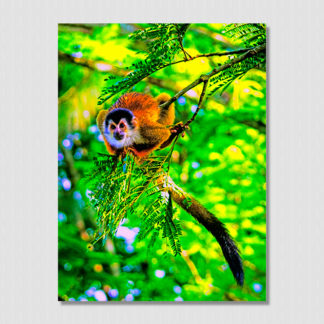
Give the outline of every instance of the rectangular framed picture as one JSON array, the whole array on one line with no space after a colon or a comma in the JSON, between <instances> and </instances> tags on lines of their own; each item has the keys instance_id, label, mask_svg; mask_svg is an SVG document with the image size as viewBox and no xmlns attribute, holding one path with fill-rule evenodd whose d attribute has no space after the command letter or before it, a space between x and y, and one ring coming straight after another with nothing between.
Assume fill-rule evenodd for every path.
<instances>
[{"instance_id":1,"label":"rectangular framed picture","mask_svg":"<svg viewBox=\"0 0 324 324\"><path fill-rule=\"evenodd\" d=\"M119 302L154 301L181 302L194 301L265 302L267 297L266 220L266 25L262 23L208 24L179 24L175 23L153 24L58 24L58 300L70 302Z\"/></svg>"}]
</instances>

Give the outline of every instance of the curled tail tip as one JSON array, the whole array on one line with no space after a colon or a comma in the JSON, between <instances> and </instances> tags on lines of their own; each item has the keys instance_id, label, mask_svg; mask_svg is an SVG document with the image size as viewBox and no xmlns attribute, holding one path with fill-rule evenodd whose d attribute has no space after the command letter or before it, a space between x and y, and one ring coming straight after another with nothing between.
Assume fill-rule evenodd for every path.
<instances>
[{"instance_id":1,"label":"curled tail tip","mask_svg":"<svg viewBox=\"0 0 324 324\"><path fill-rule=\"evenodd\" d=\"M243 269L242 262L241 258L238 255L238 258L234 260L227 260L228 263L231 271L236 281L239 286L243 286L244 282L244 273Z\"/></svg>"},{"instance_id":2,"label":"curled tail tip","mask_svg":"<svg viewBox=\"0 0 324 324\"><path fill-rule=\"evenodd\" d=\"M236 259L230 266L231 270L236 281L239 286L243 286L244 282L244 272L241 258L239 254L237 254Z\"/></svg>"},{"instance_id":3,"label":"curled tail tip","mask_svg":"<svg viewBox=\"0 0 324 324\"><path fill-rule=\"evenodd\" d=\"M242 261L239 250L238 249L232 238L228 237L225 240L225 242L222 240L219 241L220 244L223 252L223 254L236 281L239 286L243 286L244 280L244 273Z\"/></svg>"},{"instance_id":4,"label":"curled tail tip","mask_svg":"<svg viewBox=\"0 0 324 324\"><path fill-rule=\"evenodd\" d=\"M236 273L234 275L236 281L238 285L242 287L244 283L244 273L242 268L238 269Z\"/></svg>"},{"instance_id":5,"label":"curled tail tip","mask_svg":"<svg viewBox=\"0 0 324 324\"><path fill-rule=\"evenodd\" d=\"M229 264L231 270L236 281L238 285L242 287L244 283L244 272L242 262L242 260L240 256L238 253L234 254L234 258L232 258L229 260L227 260Z\"/></svg>"}]
</instances>

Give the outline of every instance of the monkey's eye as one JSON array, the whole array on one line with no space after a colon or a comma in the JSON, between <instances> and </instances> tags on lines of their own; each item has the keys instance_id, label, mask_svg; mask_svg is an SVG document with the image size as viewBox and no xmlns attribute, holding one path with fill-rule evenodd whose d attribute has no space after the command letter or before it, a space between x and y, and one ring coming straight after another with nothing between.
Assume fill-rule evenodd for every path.
<instances>
[{"instance_id":1,"label":"monkey's eye","mask_svg":"<svg viewBox=\"0 0 324 324\"><path fill-rule=\"evenodd\" d=\"M125 124L123 123L122 123L118 126L122 129L126 128L125 127Z\"/></svg>"},{"instance_id":2,"label":"monkey's eye","mask_svg":"<svg viewBox=\"0 0 324 324\"><path fill-rule=\"evenodd\" d=\"M112 125L110 126L111 130L115 130L116 126L114 125Z\"/></svg>"}]
</instances>

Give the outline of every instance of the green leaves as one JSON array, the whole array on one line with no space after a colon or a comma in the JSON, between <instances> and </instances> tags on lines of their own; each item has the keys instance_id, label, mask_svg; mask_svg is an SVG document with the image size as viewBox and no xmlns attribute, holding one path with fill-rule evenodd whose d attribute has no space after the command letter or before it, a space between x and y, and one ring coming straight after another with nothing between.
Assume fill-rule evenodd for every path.
<instances>
[{"instance_id":1,"label":"green leaves","mask_svg":"<svg viewBox=\"0 0 324 324\"><path fill-rule=\"evenodd\" d=\"M131 165L126 157L124 161L117 160L119 159L115 156L109 156L101 153L94 161L95 166L88 175L89 179L89 187L92 192L91 199L93 206L97 211L99 227L97 233L97 239L103 238L109 235L114 235L119 225L125 214L127 206L122 194L127 190L131 175ZM119 204L115 204L117 200Z\"/></svg>"},{"instance_id":2,"label":"green leaves","mask_svg":"<svg viewBox=\"0 0 324 324\"><path fill-rule=\"evenodd\" d=\"M218 90L224 91L235 79L243 77L248 71L254 68L265 68L266 56L265 51L259 51L239 62L232 64L230 63L238 56L229 54L229 60L225 63L230 65L229 67L221 71L210 78L208 97L212 95ZM223 33L232 40L243 44L248 48L260 48L263 44L265 47L266 37L266 28L264 24L230 24L225 26Z\"/></svg>"},{"instance_id":3,"label":"green leaves","mask_svg":"<svg viewBox=\"0 0 324 324\"><path fill-rule=\"evenodd\" d=\"M96 241L114 236L122 220L129 217L139 217L141 230L138 238L143 239L147 237L151 239L151 247L161 232L163 238L166 238L174 255L181 254L181 247L179 238L181 235L181 229L178 221L174 219L172 203L170 194L162 188L167 188L167 184L163 183L168 178L163 176L168 170L168 163L171 156L170 152L165 156L155 156L150 158L137 165L129 153L122 161L115 156L101 154L94 159L94 166L88 176L89 186L92 192L91 199L91 203L97 211L97 216L98 229L96 235Z\"/></svg>"},{"instance_id":4,"label":"green leaves","mask_svg":"<svg viewBox=\"0 0 324 324\"><path fill-rule=\"evenodd\" d=\"M212 77L210 79L208 96L212 95L218 90L224 91L235 79L243 77L249 70L255 68L261 64L265 63L266 57L265 52L260 52L253 56L247 58L240 62L236 63Z\"/></svg>"},{"instance_id":5,"label":"green leaves","mask_svg":"<svg viewBox=\"0 0 324 324\"><path fill-rule=\"evenodd\" d=\"M228 37L232 40L237 42L242 43L247 47L254 47L265 43L266 39L266 24L246 24L242 23L240 24L230 24L226 25L223 31L223 34Z\"/></svg>"},{"instance_id":6,"label":"green leaves","mask_svg":"<svg viewBox=\"0 0 324 324\"><path fill-rule=\"evenodd\" d=\"M135 85L151 74L172 64L175 63L174 58L182 50L185 62L190 55L184 49L182 45L183 37L189 26L188 24L153 24L142 30L136 31L129 36L130 39L146 41L147 47L147 55L145 59L131 64L134 69L126 77L114 82L110 76L107 80L107 85L102 89L102 93L98 99L98 104L102 104L116 94L122 91L128 91ZM259 67L264 67L266 58L265 52L260 52L246 58L240 62L230 64L231 61L237 58L239 54L231 54L229 51L228 60L224 65L231 64L229 67L221 71L211 78L209 83L208 96L212 95L218 90L224 91L235 79L240 78L251 69ZM223 34L233 41L245 46L247 50L265 44L266 38L266 26L263 24L229 24L224 27Z\"/></svg>"},{"instance_id":7,"label":"green leaves","mask_svg":"<svg viewBox=\"0 0 324 324\"><path fill-rule=\"evenodd\" d=\"M234 285L232 276L223 259L221 249L212 235L183 210L170 208L168 193L154 180L144 189L149 177L139 179L136 172L130 178L128 173L142 167L153 171L159 170L160 163L152 161L148 168L116 159L105 154L96 158L103 164L97 168L91 158L94 152L106 152L96 126L96 99L99 88L112 86L116 97L133 87L121 64L130 66L129 73L142 68L144 79L150 65L145 65L143 51L152 58L149 46L155 39L140 39L128 38L128 33L138 28L138 24L109 24L97 26L92 25L93 32L88 33L75 29L59 33L59 51L70 55L81 50L84 59L95 64L102 61L112 66L105 84L103 70L93 70L77 60L70 62L59 56L59 85L60 90L59 111L59 144L67 138L74 145L65 152L59 149L59 294L66 300L98 300L89 293L90 288L106 293L109 301L124 300L132 294L135 301L172 301L176 300L195 301L235 300L256 301L266 300L266 127L266 72L259 65L233 80L224 78L224 84L205 103L184 138L180 138L175 147L171 162L170 177L186 191L194 196L223 221L238 244L244 260L246 283L243 290ZM192 56L215 52L240 51L223 56L204 57L163 68L169 61L151 61L152 71L161 70L135 85L135 91L146 92L156 95L164 91L172 95L200 76L222 66L243 54L255 45L245 44L242 37L230 38L229 34L221 33L224 28L221 24L192 24L185 35L185 47ZM137 193L144 192L121 218L130 231L141 229L132 245L133 250L128 250L129 244L123 236L113 240L105 239L115 231L114 214L108 223L108 228L101 227L96 237L101 236L100 242L93 244L98 211L110 213L120 205L130 206L133 200L130 195L141 183ZM199 97L199 88L182 95L186 100L176 104L177 121L186 121L192 116ZM90 172L92 194L110 177L116 179L98 197L96 208L87 207L89 182L84 180L85 172ZM179 217L184 234L177 237L188 257L174 257L176 235L170 236L170 230L179 225ZM182 49L174 38L177 51L171 62L183 61ZM74 184L70 190L66 190L61 186L62 179L68 179ZM156 271L164 271L164 278L157 277ZM210 82L208 92L219 84ZM117 290L119 294L115 298L111 292ZM81 48L73 49L74 44L80 44ZM191 202L187 197L184 202L190 206ZM143 30L153 25L144 24ZM105 162L107 158L112 159L111 164ZM166 162L162 170L168 170ZM245 67L238 65L244 73ZM172 253L163 254L166 249ZM118 91L126 83L125 89ZM122 213L122 207L116 211Z\"/></svg>"},{"instance_id":8,"label":"green leaves","mask_svg":"<svg viewBox=\"0 0 324 324\"><path fill-rule=\"evenodd\" d=\"M147 55L144 60L135 62L129 68L135 69L127 75L127 77L117 82L112 85L108 83L102 90L102 92L98 99L98 105L102 104L116 94L124 90L128 90L145 78L151 74L169 65L172 61L174 57L182 48L182 40L189 25L187 24L152 24L152 25L142 30L135 31L134 33L130 34L129 38L135 40L145 40L147 43Z\"/></svg>"}]
</instances>

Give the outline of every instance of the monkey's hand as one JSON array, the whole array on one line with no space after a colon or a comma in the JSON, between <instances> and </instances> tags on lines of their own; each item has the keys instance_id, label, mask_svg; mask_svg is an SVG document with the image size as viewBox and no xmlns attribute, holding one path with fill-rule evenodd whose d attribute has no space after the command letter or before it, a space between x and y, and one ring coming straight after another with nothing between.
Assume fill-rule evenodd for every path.
<instances>
[{"instance_id":1,"label":"monkey's hand","mask_svg":"<svg viewBox=\"0 0 324 324\"><path fill-rule=\"evenodd\" d=\"M179 122L179 123L175 125L175 126L170 129L171 133L175 136L179 135L180 134L181 134L183 138L185 131L190 127L187 125L185 125L181 122Z\"/></svg>"},{"instance_id":2,"label":"monkey's hand","mask_svg":"<svg viewBox=\"0 0 324 324\"><path fill-rule=\"evenodd\" d=\"M186 124L185 126L182 122L180 122L174 126L170 129L171 134L169 138L165 142L160 145L160 149L162 149L170 145L174 139L174 138L180 134L182 134L182 138L184 135L185 130L189 128Z\"/></svg>"}]
</instances>

